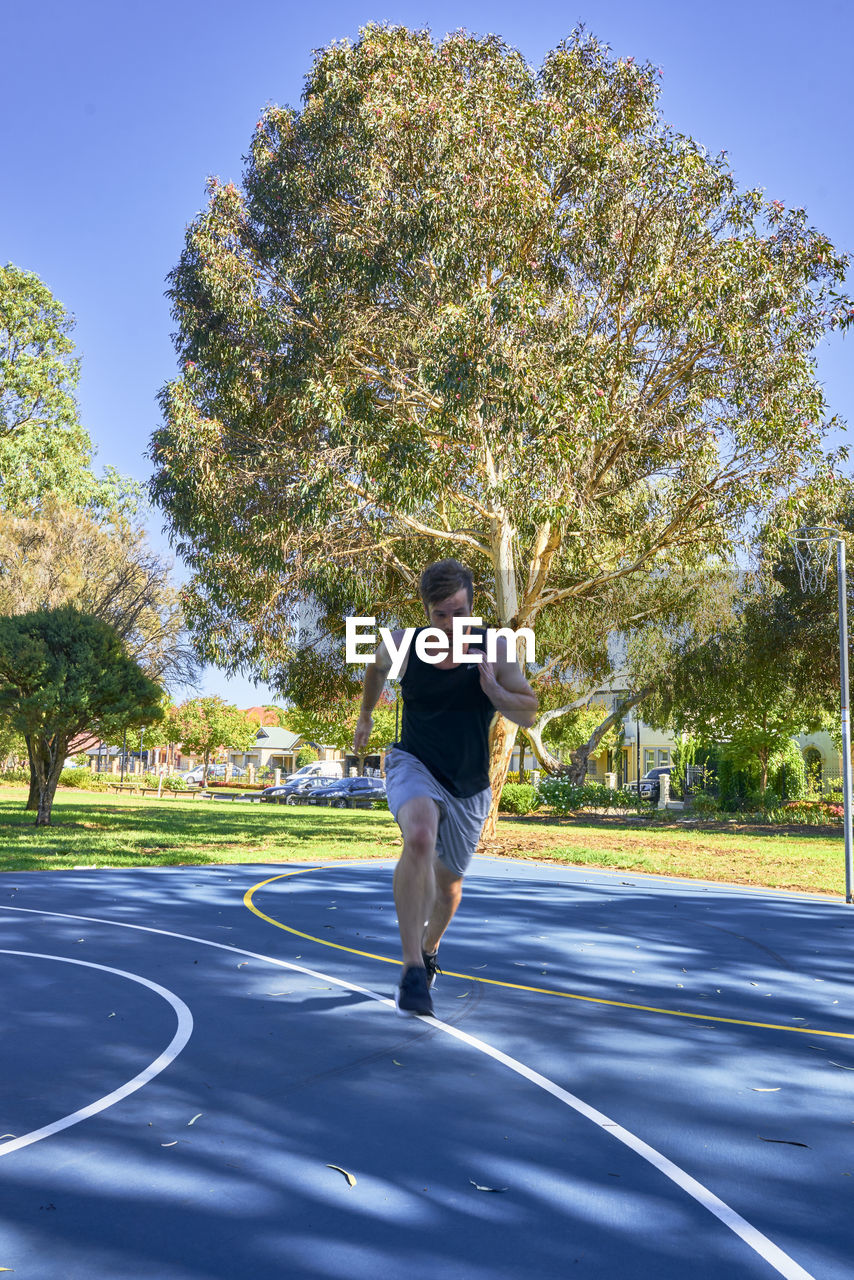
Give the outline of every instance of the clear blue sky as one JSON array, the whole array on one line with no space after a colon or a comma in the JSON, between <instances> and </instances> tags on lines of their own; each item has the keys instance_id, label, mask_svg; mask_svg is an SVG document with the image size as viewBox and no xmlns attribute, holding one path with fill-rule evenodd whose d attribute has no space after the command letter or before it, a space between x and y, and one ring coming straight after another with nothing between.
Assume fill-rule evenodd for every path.
<instances>
[{"instance_id":1,"label":"clear blue sky","mask_svg":"<svg viewBox=\"0 0 854 1280\"><path fill-rule=\"evenodd\" d=\"M581 20L619 55L652 61L663 69L661 108L668 122L715 152L726 149L740 185L764 187L770 197L807 209L810 220L840 248L854 249L854 112L851 89L854 6L850 0L719 0L711 5L682 0L545 0L447 3L378 1L289 4L262 0L147 0L134 6L94 0L44 0L39 4L6 6L3 25L5 53L0 90L0 259L37 273L77 320L75 336L82 362L81 416L97 447L97 462L146 481L150 469L144 454L158 419L155 392L176 371L164 279L180 254L185 226L203 205L206 176L238 180L260 108L270 101L297 105L313 49L356 33L369 20L432 28L435 37L462 26L479 33L496 32L535 63ZM834 338L819 350L819 371L833 411L854 422L853 339ZM268 697L267 690L208 671L204 687L244 706ZM155 514L151 539L162 550L166 545Z\"/></svg>"}]
</instances>

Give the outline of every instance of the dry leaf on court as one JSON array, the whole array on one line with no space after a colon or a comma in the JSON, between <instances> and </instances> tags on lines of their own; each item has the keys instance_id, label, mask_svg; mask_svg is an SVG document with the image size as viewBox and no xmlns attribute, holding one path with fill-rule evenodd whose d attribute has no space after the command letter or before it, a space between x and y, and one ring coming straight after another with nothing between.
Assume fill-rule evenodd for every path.
<instances>
[{"instance_id":1,"label":"dry leaf on court","mask_svg":"<svg viewBox=\"0 0 854 1280\"><path fill-rule=\"evenodd\" d=\"M773 1143L783 1145L791 1145L804 1148L809 1149L808 1144L803 1143L798 1141L788 1140L770 1139L762 1137L762 1135L756 1135L764 1142Z\"/></svg>"},{"instance_id":2,"label":"dry leaf on court","mask_svg":"<svg viewBox=\"0 0 854 1280\"><path fill-rule=\"evenodd\" d=\"M845 1066L844 1064L841 1064L832 1060L828 1060L830 1064L845 1070L854 1071L854 1067Z\"/></svg>"},{"instance_id":3,"label":"dry leaf on court","mask_svg":"<svg viewBox=\"0 0 854 1280\"><path fill-rule=\"evenodd\" d=\"M177 1145L177 1140L170 1142L161 1144L161 1147L171 1147Z\"/></svg>"},{"instance_id":4,"label":"dry leaf on court","mask_svg":"<svg viewBox=\"0 0 854 1280\"><path fill-rule=\"evenodd\" d=\"M192 1126L199 1118L201 1118L204 1113L197 1113L188 1123L188 1127Z\"/></svg>"},{"instance_id":5,"label":"dry leaf on court","mask_svg":"<svg viewBox=\"0 0 854 1280\"><path fill-rule=\"evenodd\" d=\"M478 1190L482 1192L499 1193L505 1192L510 1189L506 1187L498 1188L485 1186L481 1185L470 1179L470 1183Z\"/></svg>"},{"instance_id":6,"label":"dry leaf on court","mask_svg":"<svg viewBox=\"0 0 854 1280\"><path fill-rule=\"evenodd\" d=\"M343 1168L334 1164L326 1164L329 1168L339 1172L344 1176L347 1181L349 1187L354 1187L357 1181L355 1177Z\"/></svg>"}]
</instances>

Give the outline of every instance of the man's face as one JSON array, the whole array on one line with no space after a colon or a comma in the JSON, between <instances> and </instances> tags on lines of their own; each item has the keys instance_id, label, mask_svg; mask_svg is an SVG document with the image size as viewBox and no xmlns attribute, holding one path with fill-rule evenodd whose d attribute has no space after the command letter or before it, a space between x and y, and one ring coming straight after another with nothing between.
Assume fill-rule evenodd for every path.
<instances>
[{"instance_id":1,"label":"man's face","mask_svg":"<svg viewBox=\"0 0 854 1280\"><path fill-rule=\"evenodd\" d=\"M471 617L471 608L467 589L463 587L453 595L444 600L433 603L428 611L428 617L431 626L441 629L451 639L454 617Z\"/></svg>"}]
</instances>

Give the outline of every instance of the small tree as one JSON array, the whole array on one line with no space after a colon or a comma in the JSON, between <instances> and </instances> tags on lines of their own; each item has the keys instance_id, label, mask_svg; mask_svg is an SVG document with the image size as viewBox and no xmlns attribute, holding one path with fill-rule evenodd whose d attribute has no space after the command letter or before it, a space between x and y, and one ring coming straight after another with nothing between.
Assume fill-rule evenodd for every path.
<instances>
[{"instance_id":1,"label":"small tree","mask_svg":"<svg viewBox=\"0 0 854 1280\"><path fill-rule=\"evenodd\" d=\"M175 712L176 726L180 734L180 739L184 750L203 755L204 779L206 783L211 757L224 749L248 751L255 742L258 729L257 724L235 706L227 703L219 696L191 699L179 706Z\"/></svg>"},{"instance_id":2,"label":"small tree","mask_svg":"<svg viewBox=\"0 0 854 1280\"><path fill-rule=\"evenodd\" d=\"M288 713L289 727L304 738L345 751L350 750L361 704L361 692L349 695L340 695L334 699L321 711L304 711L296 707ZM384 693L373 712L374 724L372 734L364 754L373 754L390 744L394 737L395 721L394 702Z\"/></svg>"},{"instance_id":3,"label":"small tree","mask_svg":"<svg viewBox=\"0 0 854 1280\"><path fill-rule=\"evenodd\" d=\"M785 750L791 738L802 732L814 731L826 724L827 712L813 690L805 652L793 648L791 630L777 608L777 596L761 588L754 594L749 588L728 628L698 647L691 639L672 655L666 683L662 682L646 701L644 715L652 725L672 724L696 737L721 743L726 758L735 769L756 766L759 789L765 793L772 757Z\"/></svg>"},{"instance_id":4,"label":"small tree","mask_svg":"<svg viewBox=\"0 0 854 1280\"><path fill-rule=\"evenodd\" d=\"M67 606L0 619L0 715L25 737L31 772L38 794L36 826L50 825L53 798L71 739L85 730L111 740L125 725L156 721L162 713L159 704L163 692L126 653L120 638L112 626Z\"/></svg>"}]
</instances>

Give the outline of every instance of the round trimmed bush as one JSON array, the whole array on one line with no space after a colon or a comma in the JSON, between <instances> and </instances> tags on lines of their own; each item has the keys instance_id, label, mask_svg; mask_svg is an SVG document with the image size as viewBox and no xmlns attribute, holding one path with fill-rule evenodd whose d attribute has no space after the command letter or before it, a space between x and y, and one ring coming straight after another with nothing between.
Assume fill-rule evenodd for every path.
<instances>
[{"instance_id":1,"label":"round trimmed bush","mask_svg":"<svg viewBox=\"0 0 854 1280\"><path fill-rule=\"evenodd\" d=\"M531 784L515 782L505 783L502 791L499 806L499 811L523 816L531 812L540 805L541 800L536 788Z\"/></svg>"}]
</instances>

